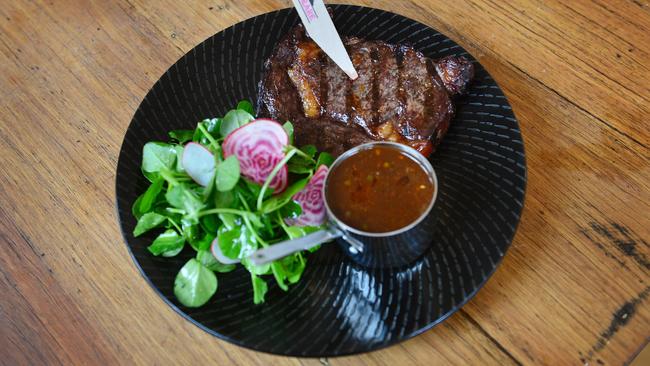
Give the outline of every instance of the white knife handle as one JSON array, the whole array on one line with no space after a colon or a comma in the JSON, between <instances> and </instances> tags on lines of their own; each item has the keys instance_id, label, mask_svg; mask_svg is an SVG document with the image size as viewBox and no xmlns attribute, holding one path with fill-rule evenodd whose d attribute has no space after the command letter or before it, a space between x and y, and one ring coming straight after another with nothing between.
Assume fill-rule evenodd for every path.
<instances>
[{"instance_id":1,"label":"white knife handle","mask_svg":"<svg viewBox=\"0 0 650 366\"><path fill-rule=\"evenodd\" d=\"M326 8L323 0L292 0L295 7L307 32L312 39L353 81L359 77L349 56Z\"/></svg>"}]
</instances>

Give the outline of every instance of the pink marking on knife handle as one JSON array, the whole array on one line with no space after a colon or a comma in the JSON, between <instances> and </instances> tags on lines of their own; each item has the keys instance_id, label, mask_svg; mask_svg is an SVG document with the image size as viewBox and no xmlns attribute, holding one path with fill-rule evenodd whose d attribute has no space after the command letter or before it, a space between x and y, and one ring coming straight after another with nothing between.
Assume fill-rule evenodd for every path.
<instances>
[{"instance_id":1,"label":"pink marking on knife handle","mask_svg":"<svg viewBox=\"0 0 650 366\"><path fill-rule=\"evenodd\" d=\"M310 22L316 20L317 18L316 14L309 0L299 0L300 3L305 14L307 18Z\"/></svg>"}]
</instances>

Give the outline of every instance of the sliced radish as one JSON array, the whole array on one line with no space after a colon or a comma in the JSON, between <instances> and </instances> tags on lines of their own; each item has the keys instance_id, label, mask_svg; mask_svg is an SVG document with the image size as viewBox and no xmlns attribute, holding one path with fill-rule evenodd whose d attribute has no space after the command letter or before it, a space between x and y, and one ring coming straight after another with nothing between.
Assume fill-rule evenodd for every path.
<instances>
[{"instance_id":1,"label":"sliced radish","mask_svg":"<svg viewBox=\"0 0 650 366\"><path fill-rule=\"evenodd\" d=\"M301 215L294 219L285 218L285 222L289 225L296 226L320 226L325 222L326 216L323 192L324 183L329 169L326 165L321 165L304 188L293 196L293 200L300 204L302 211Z\"/></svg>"},{"instance_id":2,"label":"sliced radish","mask_svg":"<svg viewBox=\"0 0 650 366\"><path fill-rule=\"evenodd\" d=\"M224 141L222 146L225 158L234 154L239 161L242 174L256 183L263 184L274 168L284 157L284 148L288 143L288 135L282 126L277 122L266 119L257 119L231 132ZM277 193L284 191L288 183L288 170L285 164L279 171L268 185Z\"/></svg>"},{"instance_id":3,"label":"sliced radish","mask_svg":"<svg viewBox=\"0 0 650 366\"><path fill-rule=\"evenodd\" d=\"M182 166L189 176L197 183L203 186L207 186L210 180L214 178L215 170L216 166L214 156L212 153L203 146L195 142L191 142L185 145L182 157Z\"/></svg>"},{"instance_id":4,"label":"sliced radish","mask_svg":"<svg viewBox=\"0 0 650 366\"><path fill-rule=\"evenodd\" d=\"M217 261L223 264L233 264L240 263L240 261L236 259L232 259L225 256L222 252L218 244L218 241L216 237L211 244L211 251L213 255Z\"/></svg>"},{"instance_id":5,"label":"sliced radish","mask_svg":"<svg viewBox=\"0 0 650 366\"><path fill-rule=\"evenodd\" d=\"M263 118L259 118L252 121L247 124L240 127L227 136L226 141L231 137L233 133L246 127L253 129L253 128L257 131L274 135L282 144L283 146L289 144L289 137L285 130L280 123L274 120L270 119ZM255 127L251 127L252 124Z\"/></svg>"}]
</instances>

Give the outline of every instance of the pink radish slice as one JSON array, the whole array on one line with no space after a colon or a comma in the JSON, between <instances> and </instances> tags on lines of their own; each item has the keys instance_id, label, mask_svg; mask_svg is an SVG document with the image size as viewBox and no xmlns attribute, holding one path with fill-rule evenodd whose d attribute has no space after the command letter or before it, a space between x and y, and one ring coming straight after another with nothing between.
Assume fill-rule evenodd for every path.
<instances>
[{"instance_id":1,"label":"pink radish slice","mask_svg":"<svg viewBox=\"0 0 650 366\"><path fill-rule=\"evenodd\" d=\"M326 165L321 165L304 188L293 196L293 200L300 204L302 211L301 215L295 219L285 218L285 222L289 225L296 226L320 226L325 222L326 216L323 192L324 183L329 169Z\"/></svg>"},{"instance_id":2,"label":"pink radish slice","mask_svg":"<svg viewBox=\"0 0 650 366\"><path fill-rule=\"evenodd\" d=\"M226 141L231 137L233 133L246 128L253 129L260 132L267 133L274 135L280 143L284 146L289 143L289 138L285 130L280 123L274 120L270 119L263 118L259 118L252 121L245 125L240 127L232 132L226 137ZM252 124L255 127L251 127Z\"/></svg>"},{"instance_id":3,"label":"pink radish slice","mask_svg":"<svg viewBox=\"0 0 650 366\"><path fill-rule=\"evenodd\" d=\"M203 146L195 142L191 142L185 145L181 161L183 168L194 181L202 186L207 186L210 181L214 176L216 166L214 156L212 153Z\"/></svg>"},{"instance_id":4,"label":"pink radish slice","mask_svg":"<svg viewBox=\"0 0 650 366\"><path fill-rule=\"evenodd\" d=\"M284 157L284 148L288 143L288 136L282 126L277 122L266 119L257 119L233 131L227 136L222 145L224 157L235 155L239 161L242 175L261 185L265 182L267 178L275 167ZM285 164L271 181L269 187L276 193L283 192L288 183L288 170Z\"/></svg>"},{"instance_id":5,"label":"pink radish slice","mask_svg":"<svg viewBox=\"0 0 650 366\"><path fill-rule=\"evenodd\" d=\"M238 260L229 258L224 255L219 247L217 238L215 238L211 244L211 251L213 255L217 261L223 264L235 264L241 262Z\"/></svg>"}]
</instances>

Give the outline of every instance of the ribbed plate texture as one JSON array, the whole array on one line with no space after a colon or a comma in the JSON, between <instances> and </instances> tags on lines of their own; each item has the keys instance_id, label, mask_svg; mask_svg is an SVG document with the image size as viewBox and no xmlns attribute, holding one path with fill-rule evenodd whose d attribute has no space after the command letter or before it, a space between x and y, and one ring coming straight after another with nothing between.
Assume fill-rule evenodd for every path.
<instances>
[{"instance_id":1,"label":"ribbed plate texture","mask_svg":"<svg viewBox=\"0 0 650 366\"><path fill-rule=\"evenodd\" d=\"M163 75L143 100L126 132L117 168L116 192L119 217L126 242L146 279L176 311L207 331L221 338L245 347L261 351L293 356L331 356L358 353L383 347L419 334L446 318L471 298L493 272L511 243L522 210L526 180L524 149L518 124L504 95L490 75L476 62L476 77L467 95L456 101L457 113L443 142L431 159L439 180L439 194L434 210L436 215L435 240L427 254L411 266L397 270L366 270L351 262L336 245L326 245L308 258L308 265L301 281L285 293L268 277L270 290L263 305L253 305L250 278L244 269L218 275L219 287L216 296L204 307L193 309L181 307L172 294L175 274L194 252L188 248L175 258L155 258L146 249L156 234L135 238L131 234L136 222L129 210L136 197L146 189L147 183L140 172L142 146L150 140L167 141L167 131L180 128L194 128L197 121L208 117L221 116L241 99L255 100L264 62L277 42L299 20L294 10L285 9L248 19L212 36L185 55ZM399 15L365 7L334 5L334 21L341 34L398 43L409 43L429 57L436 59L450 54L470 56L463 48L432 28Z\"/></svg>"}]
</instances>

